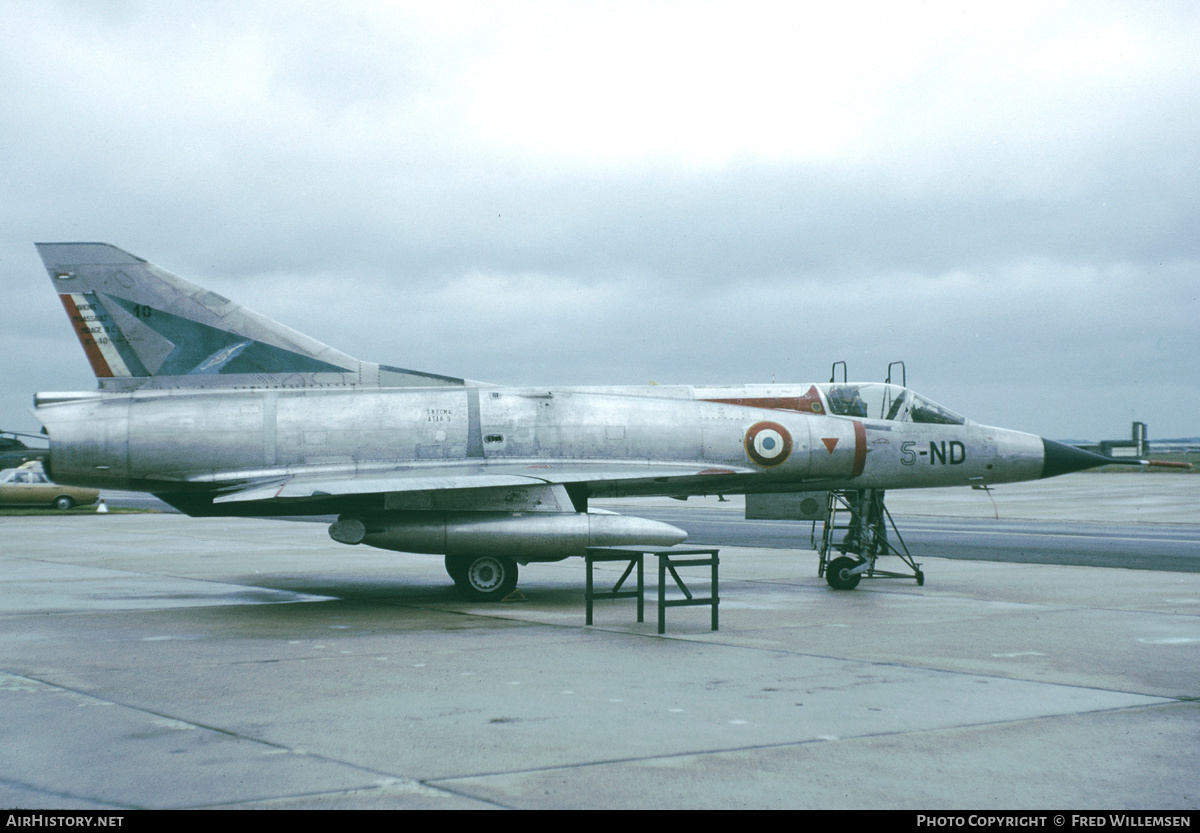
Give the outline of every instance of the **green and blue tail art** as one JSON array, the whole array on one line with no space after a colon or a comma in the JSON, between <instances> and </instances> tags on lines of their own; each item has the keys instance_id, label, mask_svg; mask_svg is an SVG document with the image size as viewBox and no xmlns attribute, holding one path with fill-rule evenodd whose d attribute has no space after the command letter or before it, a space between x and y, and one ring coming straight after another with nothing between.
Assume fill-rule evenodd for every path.
<instances>
[{"instance_id":1,"label":"green and blue tail art","mask_svg":"<svg viewBox=\"0 0 1200 833\"><path fill-rule=\"evenodd\" d=\"M43 243L36 246L102 389L237 387L424 386L463 385L461 379L362 362L202 288L114 246L101 243Z\"/></svg>"}]
</instances>

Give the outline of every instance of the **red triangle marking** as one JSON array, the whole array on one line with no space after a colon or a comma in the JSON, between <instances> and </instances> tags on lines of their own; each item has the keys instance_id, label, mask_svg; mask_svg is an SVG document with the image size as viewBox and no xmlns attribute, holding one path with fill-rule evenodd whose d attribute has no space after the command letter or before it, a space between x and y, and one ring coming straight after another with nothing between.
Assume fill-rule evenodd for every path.
<instances>
[{"instance_id":1,"label":"red triangle marking","mask_svg":"<svg viewBox=\"0 0 1200 833\"><path fill-rule=\"evenodd\" d=\"M829 453L832 455L836 446L838 442L838 438L822 438L822 441L826 447Z\"/></svg>"}]
</instances>

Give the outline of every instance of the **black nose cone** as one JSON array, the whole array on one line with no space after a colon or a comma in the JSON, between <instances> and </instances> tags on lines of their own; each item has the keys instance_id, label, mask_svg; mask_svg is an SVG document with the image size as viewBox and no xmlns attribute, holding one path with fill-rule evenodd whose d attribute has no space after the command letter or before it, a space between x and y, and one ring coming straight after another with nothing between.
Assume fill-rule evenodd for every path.
<instances>
[{"instance_id":1,"label":"black nose cone","mask_svg":"<svg viewBox=\"0 0 1200 833\"><path fill-rule=\"evenodd\" d=\"M1109 465L1119 462L1108 457L1061 443L1043 438L1044 450L1044 460L1041 478L1046 478L1068 473Z\"/></svg>"}]
</instances>

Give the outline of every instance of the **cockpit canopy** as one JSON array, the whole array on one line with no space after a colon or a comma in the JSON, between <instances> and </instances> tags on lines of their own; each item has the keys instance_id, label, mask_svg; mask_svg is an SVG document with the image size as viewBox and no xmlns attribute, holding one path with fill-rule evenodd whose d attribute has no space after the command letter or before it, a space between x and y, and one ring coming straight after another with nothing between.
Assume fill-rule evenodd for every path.
<instances>
[{"instance_id":1,"label":"cockpit canopy","mask_svg":"<svg viewBox=\"0 0 1200 833\"><path fill-rule=\"evenodd\" d=\"M831 414L861 418L932 424L960 425L966 422L965 418L902 386L885 383L831 383L818 386L824 395Z\"/></svg>"}]
</instances>

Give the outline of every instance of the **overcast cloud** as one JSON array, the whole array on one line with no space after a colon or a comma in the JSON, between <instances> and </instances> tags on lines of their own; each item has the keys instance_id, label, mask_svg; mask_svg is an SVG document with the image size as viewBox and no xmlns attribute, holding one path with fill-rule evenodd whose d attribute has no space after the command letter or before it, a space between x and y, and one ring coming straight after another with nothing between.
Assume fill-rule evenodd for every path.
<instances>
[{"instance_id":1,"label":"overcast cloud","mask_svg":"<svg viewBox=\"0 0 1200 833\"><path fill-rule=\"evenodd\" d=\"M588 3L0 2L0 275L6 298L0 310L0 428L38 430L28 408L35 390L93 389L95 383L32 245L34 241L108 241L360 358L506 384L824 382L834 359L847 359L852 378L882 379L889 361L906 360L910 386L975 420L1064 439L1126 437L1132 418L1148 422L1151 438L1200 435L1200 12L1196 3Z\"/></svg>"}]
</instances>

